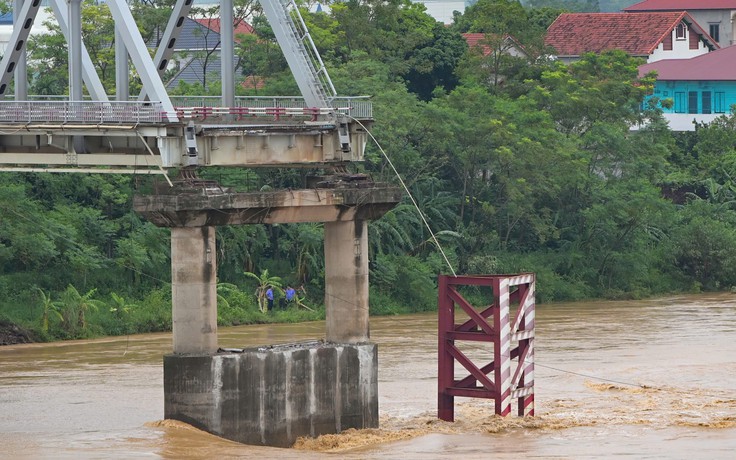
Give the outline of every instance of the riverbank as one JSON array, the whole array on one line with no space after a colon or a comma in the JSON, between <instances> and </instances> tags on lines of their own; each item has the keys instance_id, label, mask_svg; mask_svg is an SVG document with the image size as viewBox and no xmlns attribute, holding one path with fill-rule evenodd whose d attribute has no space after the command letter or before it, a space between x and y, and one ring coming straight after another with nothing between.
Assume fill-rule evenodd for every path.
<instances>
[{"instance_id":1,"label":"riverbank","mask_svg":"<svg viewBox=\"0 0 736 460\"><path fill-rule=\"evenodd\" d=\"M89 339L155 332L170 332L172 327L171 304L165 291L158 289L141 301L128 303L121 298L120 305L104 302L104 296L93 300L83 309L79 303L54 302L53 308L48 316L46 329L41 329L44 321L38 308L26 307L19 304L0 304L0 346L29 343L59 341L73 339ZM261 312L255 302L239 290L219 295L221 305L218 306L218 327L273 323L297 323L324 319L324 307L318 305L308 309L291 306L287 308L278 308L271 312Z\"/></svg>"},{"instance_id":2,"label":"riverbank","mask_svg":"<svg viewBox=\"0 0 736 460\"><path fill-rule=\"evenodd\" d=\"M117 294L98 295L95 288L82 294L70 285L64 292L42 293L50 304L44 309L43 300L31 295L4 303L0 301L0 346L36 342L50 342L73 339L89 339L155 332L170 332L172 327L171 291L168 287L153 290L142 299L124 298ZM218 288L217 327L278 323L300 323L325 319L325 307L320 302L324 293L315 290L312 297L300 298L299 306L293 304L283 307L277 306L270 312L261 312L251 285L240 288L233 285L219 284ZM403 314L417 312L417 307L410 308L396 300L379 295L372 295L373 302L370 307L371 316ZM427 302L425 309L436 309L436 305Z\"/></svg>"},{"instance_id":3,"label":"riverbank","mask_svg":"<svg viewBox=\"0 0 736 460\"><path fill-rule=\"evenodd\" d=\"M28 343L32 343L37 341L33 333L15 324L4 320L0 320L0 346L5 345L10 345Z\"/></svg>"}]
</instances>

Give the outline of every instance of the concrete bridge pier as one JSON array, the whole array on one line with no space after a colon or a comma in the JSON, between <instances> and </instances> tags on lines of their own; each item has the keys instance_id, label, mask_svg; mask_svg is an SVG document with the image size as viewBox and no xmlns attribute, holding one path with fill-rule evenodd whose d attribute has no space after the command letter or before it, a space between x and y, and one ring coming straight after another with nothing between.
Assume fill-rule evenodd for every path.
<instances>
[{"instance_id":1,"label":"concrete bridge pier","mask_svg":"<svg viewBox=\"0 0 736 460\"><path fill-rule=\"evenodd\" d=\"M327 222L324 226L326 330L326 341L340 343L360 343L369 341L369 316L368 241L367 222L363 220L352 220L348 221Z\"/></svg>"},{"instance_id":2,"label":"concrete bridge pier","mask_svg":"<svg viewBox=\"0 0 736 460\"><path fill-rule=\"evenodd\" d=\"M291 446L298 437L337 433L350 428L378 428L377 346L369 342L368 304L368 246L367 221L381 216L401 199L400 189L372 184L371 187L296 190L272 192L236 193L218 191L173 190L170 194L134 197L134 209L154 224L171 228L174 353L164 357L164 417L186 422L219 436L243 443L283 447ZM217 331L215 225L293 223L297 222L325 222L326 335L324 340L293 344L267 345L258 348L222 350L218 348Z\"/></svg>"},{"instance_id":3,"label":"concrete bridge pier","mask_svg":"<svg viewBox=\"0 0 736 460\"><path fill-rule=\"evenodd\" d=\"M172 320L173 338L173 353L178 354L213 353L217 351L217 309L215 239L215 227L171 227ZM326 341L338 343L361 343L369 341L369 309L368 300L369 284L367 222L362 220L325 222L325 271Z\"/></svg>"},{"instance_id":4,"label":"concrete bridge pier","mask_svg":"<svg viewBox=\"0 0 736 460\"><path fill-rule=\"evenodd\" d=\"M214 353L218 350L217 333L217 313L215 227L205 226L201 227L171 227L171 260L173 353L178 354L201 354Z\"/></svg>"}]
</instances>

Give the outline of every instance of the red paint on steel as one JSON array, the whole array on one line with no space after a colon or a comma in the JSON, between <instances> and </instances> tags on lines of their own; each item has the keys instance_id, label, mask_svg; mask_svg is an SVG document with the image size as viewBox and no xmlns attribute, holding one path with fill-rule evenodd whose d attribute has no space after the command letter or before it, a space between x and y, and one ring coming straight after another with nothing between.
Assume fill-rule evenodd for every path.
<instances>
[{"instance_id":1,"label":"red paint on steel","mask_svg":"<svg viewBox=\"0 0 736 460\"><path fill-rule=\"evenodd\" d=\"M440 276L439 281L439 287L438 324L441 332L438 335L439 342L438 346L439 350L438 361L438 380L439 384L438 401L438 417L443 420L448 421L454 421L454 398L447 390L453 386L454 374L454 359L450 353L449 349L449 344L455 340L448 339L441 331L451 331L454 327L454 307L448 295L448 277Z\"/></svg>"},{"instance_id":2,"label":"red paint on steel","mask_svg":"<svg viewBox=\"0 0 736 460\"><path fill-rule=\"evenodd\" d=\"M275 121L279 121L281 117L286 115L286 108L280 107L269 107L265 109L266 114L269 115L273 116L273 117Z\"/></svg>"},{"instance_id":3,"label":"red paint on steel","mask_svg":"<svg viewBox=\"0 0 736 460\"><path fill-rule=\"evenodd\" d=\"M519 274L517 275L439 276L438 322L438 418L448 421L454 421L454 396L494 399L496 414L505 416L511 413L511 401L516 397L519 416L534 416L534 381L533 377L534 335L534 274ZM455 342L489 343L493 345L492 360L479 366L457 347ZM477 309L458 292L459 286L489 286L493 293L493 303ZM457 362L468 374L455 380L455 366ZM456 307L469 318L459 323L455 322ZM517 306L512 318L510 304Z\"/></svg>"}]
</instances>

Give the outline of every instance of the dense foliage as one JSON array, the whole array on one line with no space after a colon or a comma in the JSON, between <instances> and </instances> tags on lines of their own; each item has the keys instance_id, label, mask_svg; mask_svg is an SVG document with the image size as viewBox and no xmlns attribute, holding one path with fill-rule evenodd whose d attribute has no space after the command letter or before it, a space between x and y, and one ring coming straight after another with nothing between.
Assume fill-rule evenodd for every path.
<instances>
[{"instance_id":1,"label":"dense foliage","mask_svg":"<svg viewBox=\"0 0 736 460\"><path fill-rule=\"evenodd\" d=\"M373 95L375 121L372 132L403 177L457 273L503 273L530 271L538 273L538 298L543 302L597 297L630 298L668 292L729 289L736 284L736 140L736 119L729 115L689 133L672 133L657 111L641 105L653 80L638 77L638 61L619 52L591 55L568 67L546 57L541 38L556 10L527 8L512 0L480 0L451 27L441 26L410 0L349 0L333 4L330 13L304 13L311 31L341 95ZM58 338L163 330L170 327L169 233L142 220L131 211L131 196L150 191L150 179L129 176L22 174L0 174L0 315L37 330L41 337ZM219 316L222 324L320 318L323 289L323 234L321 224L225 227L218 229ZM378 314L430 310L436 305L436 274L450 272L416 209L408 199L370 226L371 309ZM275 59L271 31L253 4L241 1L238 6L255 26L256 36L240 41L240 79L258 76L266 79L260 94L296 94L296 86L282 58ZM48 69L33 75L31 93L65 92L65 45L56 33L29 42L32 65ZM301 187L307 171L208 169L200 174L238 189ZM257 294L270 277L304 289L303 307L271 315L261 311ZM100 31L88 44L106 85L113 85L108 42L113 39L104 7L86 3ZM366 162L353 168L371 174L376 181L398 182L386 158L376 145L369 145ZM485 48L467 49L462 32L486 32ZM511 34L527 54L514 58L503 50L505 34ZM138 16L165 4L134 1ZM180 92L218 94L216 84L204 88L181 87ZM161 14L150 14L146 28L161 27ZM257 91L237 86L242 94Z\"/></svg>"}]
</instances>

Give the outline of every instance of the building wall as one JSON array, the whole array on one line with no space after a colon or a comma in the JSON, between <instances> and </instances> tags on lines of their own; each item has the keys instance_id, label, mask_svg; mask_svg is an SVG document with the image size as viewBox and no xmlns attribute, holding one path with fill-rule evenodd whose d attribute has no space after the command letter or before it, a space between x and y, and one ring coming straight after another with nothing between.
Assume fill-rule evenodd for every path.
<instances>
[{"instance_id":1,"label":"building wall","mask_svg":"<svg viewBox=\"0 0 736 460\"><path fill-rule=\"evenodd\" d=\"M736 76L734 81L660 81L656 82L653 96L663 99L671 99L674 107L662 110L666 113L687 113L708 114L729 113L731 104L736 104Z\"/></svg>"},{"instance_id":2,"label":"building wall","mask_svg":"<svg viewBox=\"0 0 736 460\"><path fill-rule=\"evenodd\" d=\"M671 38L672 50L665 49L667 40L663 41L648 58L647 62L653 62L665 59L686 59L698 56L709 52L709 49L702 41L698 40L697 49L691 49L690 44L690 36L695 33L688 27L685 30L685 34L684 38L677 38L677 27L671 31Z\"/></svg>"},{"instance_id":3,"label":"building wall","mask_svg":"<svg viewBox=\"0 0 736 460\"><path fill-rule=\"evenodd\" d=\"M718 42L721 47L726 47L733 44L734 35L733 30L734 26L731 22L732 10L704 10L700 11L688 11L691 15L700 26L705 30L710 33L710 24L719 25L719 37Z\"/></svg>"},{"instance_id":4,"label":"building wall","mask_svg":"<svg viewBox=\"0 0 736 460\"><path fill-rule=\"evenodd\" d=\"M468 3L466 0L412 0L416 3L422 3L426 8L426 13L444 24L451 24L453 21L453 12L458 11L463 14Z\"/></svg>"},{"instance_id":5,"label":"building wall","mask_svg":"<svg viewBox=\"0 0 736 460\"><path fill-rule=\"evenodd\" d=\"M671 129L675 131L694 131L693 121L708 123L719 116L726 115L731 112L731 106L736 104L736 76L734 81L656 81L652 97L656 97L661 100L670 99L673 103L671 108L662 108L665 117L669 122Z\"/></svg>"}]
</instances>

